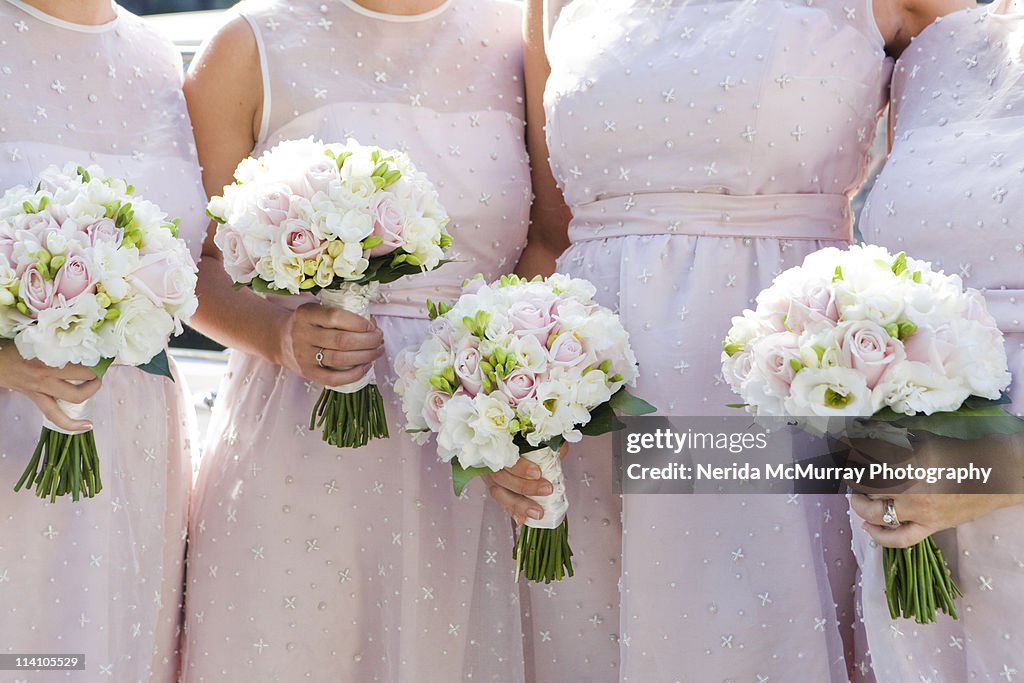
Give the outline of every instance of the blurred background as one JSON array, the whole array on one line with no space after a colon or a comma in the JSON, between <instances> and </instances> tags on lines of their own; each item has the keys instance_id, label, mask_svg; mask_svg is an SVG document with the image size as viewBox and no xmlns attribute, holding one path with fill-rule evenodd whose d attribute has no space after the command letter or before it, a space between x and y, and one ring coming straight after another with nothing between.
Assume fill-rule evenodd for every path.
<instances>
[{"instance_id":1,"label":"blurred background","mask_svg":"<svg viewBox=\"0 0 1024 683\"><path fill-rule=\"evenodd\" d=\"M228 7L234 4L234 0L124 0L118 3L135 14L155 14L203 10L220 9Z\"/></svg>"}]
</instances>

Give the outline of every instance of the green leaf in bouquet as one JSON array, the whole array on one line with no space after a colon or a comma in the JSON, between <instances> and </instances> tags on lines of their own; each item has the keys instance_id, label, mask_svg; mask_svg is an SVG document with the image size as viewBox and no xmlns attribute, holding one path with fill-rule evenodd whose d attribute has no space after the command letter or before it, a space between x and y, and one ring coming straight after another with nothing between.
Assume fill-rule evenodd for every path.
<instances>
[{"instance_id":1,"label":"green leaf in bouquet","mask_svg":"<svg viewBox=\"0 0 1024 683\"><path fill-rule=\"evenodd\" d=\"M557 452L565 443L565 439L560 435L553 437L548 440L535 445L530 444L520 432L514 437L513 442L519 449L520 454L530 453L542 448L548 448Z\"/></svg>"},{"instance_id":2,"label":"green leaf in bouquet","mask_svg":"<svg viewBox=\"0 0 1024 683\"><path fill-rule=\"evenodd\" d=\"M581 433L587 436L597 436L622 429L626 426L616 415L610 401L600 405L591 412L591 419L587 424L580 427Z\"/></svg>"},{"instance_id":3,"label":"green leaf in bouquet","mask_svg":"<svg viewBox=\"0 0 1024 683\"><path fill-rule=\"evenodd\" d=\"M1012 400L1007 393L1003 392L998 399L989 399L972 395L965 400L962 407L975 408L979 408L995 406L1001 406L1011 404Z\"/></svg>"},{"instance_id":4,"label":"green leaf in bouquet","mask_svg":"<svg viewBox=\"0 0 1024 683\"><path fill-rule=\"evenodd\" d=\"M656 412L657 408L644 400L632 394L623 386L610 398L609 403L611 407L626 415L637 416L648 414Z\"/></svg>"},{"instance_id":5,"label":"green leaf in bouquet","mask_svg":"<svg viewBox=\"0 0 1024 683\"><path fill-rule=\"evenodd\" d=\"M726 406L724 407L738 409L743 409L748 407L748 404L744 403L734 403L730 404L726 404Z\"/></svg>"},{"instance_id":6,"label":"green leaf in bouquet","mask_svg":"<svg viewBox=\"0 0 1024 683\"><path fill-rule=\"evenodd\" d=\"M290 294L287 291L276 288L270 283L256 276L249 284L240 284L236 283L236 288L249 287L255 292L261 294Z\"/></svg>"},{"instance_id":7,"label":"green leaf in bouquet","mask_svg":"<svg viewBox=\"0 0 1024 683\"><path fill-rule=\"evenodd\" d=\"M918 415L907 417L898 423L912 430L925 431L943 437L967 440L976 440L995 434L1011 435L1024 432L1024 421L999 407L972 409L962 408L957 411L946 413L936 413L930 416Z\"/></svg>"},{"instance_id":8,"label":"green leaf in bouquet","mask_svg":"<svg viewBox=\"0 0 1024 683\"><path fill-rule=\"evenodd\" d=\"M166 350L162 350L147 363L137 367L142 371L155 376L169 378L173 383L174 379L170 369L168 356Z\"/></svg>"},{"instance_id":9,"label":"green leaf in bouquet","mask_svg":"<svg viewBox=\"0 0 1024 683\"><path fill-rule=\"evenodd\" d=\"M454 492L456 496L461 496L462 492L468 483L477 477L489 474L493 471L486 467L474 467L464 468L455 456L451 461Z\"/></svg>"},{"instance_id":10,"label":"green leaf in bouquet","mask_svg":"<svg viewBox=\"0 0 1024 683\"><path fill-rule=\"evenodd\" d=\"M1005 394L998 399L987 399L975 396L969 397L958 410L927 415L919 414L910 416L898 413L889 408L884 408L873 415L872 419L893 423L911 430L928 432L942 437L966 440L976 440L995 434L1011 435L1024 432L1024 420L1009 413L1002 406L1011 402Z\"/></svg>"}]
</instances>

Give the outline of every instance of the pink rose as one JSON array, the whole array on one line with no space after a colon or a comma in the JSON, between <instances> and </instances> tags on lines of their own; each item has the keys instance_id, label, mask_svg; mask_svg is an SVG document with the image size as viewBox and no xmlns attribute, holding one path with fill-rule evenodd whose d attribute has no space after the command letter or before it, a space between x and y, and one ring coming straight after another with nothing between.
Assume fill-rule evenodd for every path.
<instances>
[{"instance_id":1,"label":"pink rose","mask_svg":"<svg viewBox=\"0 0 1024 683\"><path fill-rule=\"evenodd\" d=\"M90 289L94 283L89 266L83 256L77 254L69 256L54 278L55 295L62 297L64 301L70 303L85 291Z\"/></svg>"},{"instance_id":2,"label":"pink rose","mask_svg":"<svg viewBox=\"0 0 1024 683\"><path fill-rule=\"evenodd\" d=\"M535 375L525 368L520 367L515 369L507 376L503 379L499 379L498 384L503 393L508 397L513 407L516 407L522 400L536 397L536 380Z\"/></svg>"},{"instance_id":3,"label":"pink rose","mask_svg":"<svg viewBox=\"0 0 1024 683\"><path fill-rule=\"evenodd\" d=\"M790 298L779 296L767 296L763 293L757 297L757 312L766 327L776 332L784 332L787 330L785 322L792 306L792 302Z\"/></svg>"},{"instance_id":4,"label":"pink rose","mask_svg":"<svg viewBox=\"0 0 1024 683\"><path fill-rule=\"evenodd\" d=\"M24 272L21 277L19 294L28 308L33 314L33 318L37 317L39 313L52 307L54 296L54 282L45 279L38 269L37 264L31 264Z\"/></svg>"},{"instance_id":5,"label":"pink rose","mask_svg":"<svg viewBox=\"0 0 1024 683\"><path fill-rule=\"evenodd\" d=\"M466 345L456 353L454 367L454 371L463 388L468 395L475 397L482 389L483 375L480 365L482 356L478 348L472 345Z\"/></svg>"},{"instance_id":6,"label":"pink rose","mask_svg":"<svg viewBox=\"0 0 1024 683\"><path fill-rule=\"evenodd\" d=\"M868 389L874 389L889 368L895 363L906 359L906 353L900 341L889 336L883 328L871 321L857 321L849 324L840 343L842 364L864 374Z\"/></svg>"},{"instance_id":7,"label":"pink rose","mask_svg":"<svg viewBox=\"0 0 1024 683\"><path fill-rule=\"evenodd\" d=\"M827 320L833 323L838 323L839 315L832 289L827 286L816 286L803 293L803 295L791 300L786 314L785 323L786 328L799 334L811 323Z\"/></svg>"},{"instance_id":8,"label":"pink rose","mask_svg":"<svg viewBox=\"0 0 1024 683\"><path fill-rule=\"evenodd\" d=\"M790 332L778 332L763 337L754 341L750 346L750 351L753 357L754 365L766 379L773 395L783 397L789 394L790 386L797 372L792 360L800 361L799 336Z\"/></svg>"},{"instance_id":9,"label":"pink rose","mask_svg":"<svg viewBox=\"0 0 1024 683\"><path fill-rule=\"evenodd\" d=\"M249 283L256 275L256 260L251 255L246 245L245 238L238 232L220 226L215 235L215 242L223 254L223 260L224 268L234 282Z\"/></svg>"},{"instance_id":10,"label":"pink rose","mask_svg":"<svg viewBox=\"0 0 1024 683\"><path fill-rule=\"evenodd\" d=\"M288 218L291 200L291 188L283 184L278 184L270 187L259 196L256 203L260 222L264 224L279 225Z\"/></svg>"},{"instance_id":11,"label":"pink rose","mask_svg":"<svg viewBox=\"0 0 1024 683\"><path fill-rule=\"evenodd\" d=\"M424 404L422 415L429 429L434 432L439 432L441 429L441 423L438 415L441 408L443 408L450 398L447 393L436 390L432 390L427 395Z\"/></svg>"},{"instance_id":12,"label":"pink rose","mask_svg":"<svg viewBox=\"0 0 1024 683\"><path fill-rule=\"evenodd\" d=\"M322 161L318 161L306 167L300 187L294 187L293 191L297 194L311 197L317 192L327 192L332 181L340 178L336 161L326 158Z\"/></svg>"},{"instance_id":13,"label":"pink rose","mask_svg":"<svg viewBox=\"0 0 1024 683\"><path fill-rule=\"evenodd\" d=\"M950 334L948 329L937 331L927 327L921 327L903 342L906 360L925 364L937 372L942 373L946 363L956 350L955 345L949 341Z\"/></svg>"},{"instance_id":14,"label":"pink rose","mask_svg":"<svg viewBox=\"0 0 1024 683\"><path fill-rule=\"evenodd\" d=\"M508 313L513 332L517 337L534 336L542 345L546 345L549 336L556 323L551 314L551 306L546 302L536 299L526 299L517 301L511 305Z\"/></svg>"},{"instance_id":15,"label":"pink rose","mask_svg":"<svg viewBox=\"0 0 1024 683\"><path fill-rule=\"evenodd\" d=\"M39 241L43 242L47 233L60 230L60 224L46 211L33 214L24 214L17 216L14 220L14 224L15 230L23 230L28 232Z\"/></svg>"},{"instance_id":16,"label":"pink rose","mask_svg":"<svg viewBox=\"0 0 1024 683\"><path fill-rule=\"evenodd\" d=\"M428 334L436 338L445 350L451 350L452 347L453 329L451 324L446 317L438 317L431 321L428 326Z\"/></svg>"},{"instance_id":17,"label":"pink rose","mask_svg":"<svg viewBox=\"0 0 1024 683\"><path fill-rule=\"evenodd\" d=\"M390 253L401 247L404 243L404 232L405 216L397 200L391 195L387 193L379 193L372 208L373 218L373 236L381 238L383 242L369 251L369 256L378 256Z\"/></svg>"},{"instance_id":18,"label":"pink rose","mask_svg":"<svg viewBox=\"0 0 1024 683\"><path fill-rule=\"evenodd\" d=\"M752 354L748 351L742 351L734 354L723 362L723 376L734 392L741 393L741 389L753 370L753 359Z\"/></svg>"},{"instance_id":19,"label":"pink rose","mask_svg":"<svg viewBox=\"0 0 1024 683\"><path fill-rule=\"evenodd\" d=\"M281 226L284 230L281 236L282 245L287 252L305 260L315 258L321 251L321 242L309 228L307 223L298 219L286 219Z\"/></svg>"},{"instance_id":20,"label":"pink rose","mask_svg":"<svg viewBox=\"0 0 1024 683\"><path fill-rule=\"evenodd\" d=\"M189 255L185 261L177 252L167 252L149 254L141 258L138 267L126 278L131 285L155 304L163 306L181 306L191 299L194 293L196 268Z\"/></svg>"},{"instance_id":21,"label":"pink rose","mask_svg":"<svg viewBox=\"0 0 1024 683\"><path fill-rule=\"evenodd\" d=\"M123 239L124 229L116 227L113 220L107 218L103 218L90 225L86 226L84 230L89 239L90 246L95 246L101 243L108 243L117 247L122 243Z\"/></svg>"},{"instance_id":22,"label":"pink rose","mask_svg":"<svg viewBox=\"0 0 1024 683\"><path fill-rule=\"evenodd\" d=\"M568 368L584 364L590 357L581 341L573 334L560 334L555 339L548 352L549 357L553 364Z\"/></svg>"}]
</instances>

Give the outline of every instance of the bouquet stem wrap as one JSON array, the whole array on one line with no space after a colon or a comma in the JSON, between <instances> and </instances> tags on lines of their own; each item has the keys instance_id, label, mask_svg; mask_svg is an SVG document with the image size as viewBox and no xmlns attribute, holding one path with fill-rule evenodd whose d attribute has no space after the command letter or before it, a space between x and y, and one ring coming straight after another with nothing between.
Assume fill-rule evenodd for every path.
<instances>
[{"instance_id":1,"label":"bouquet stem wrap","mask_svg":"<svg viewBox=\"0 0 1024 683\"><path fill-rule=\"evenodd\" d=\"M573 575L572 551L568 541L568 528L567 515L568 505L561 459L556 451L545 447L522 455L540 467L542 477L552 483L553 491L550 495L530 497L544 508L544 517L539 520L528 518L521 530L514 552L516 563L516 581L521 573L530 581L550 583Z\"/></svg>"},{"instance_id":2,"label":"bouquet stem wrap","mask_svg":"<svg viewBox=\"0 0 1024 683\"><path fill-rule=\"evenodd\" d=\"M30 491L34 486L37 497L48 498L53 503L57 497L70 494L75 502L82 497L92 498L102 490L98 454L93 431L74 432L63 429L44 418L41 434L29 463L15 487L15 491L20 491L23 486ZM57 399L58 406L70 419L85 420L91 418L91 398L77 404Z\"/></svg>"},{"instance_id":3,"label":"bouquet stem wrap","mask_svg":"<svg viewBox=\"0 0 1024 683\"><path fill-rule=\"evenodd\" d=\"M340 386L324 388L314 408L310 422L310 429L321 428L324 442L339 447L362 447L372 439L389 437L382 397L375 383L375 373L372 367L363 377L355 382ZM346 283L337 289L321 290L319 300L323 307L342 309L367 318L370 304L378 296L379 286L376 281L365 284Z\"/></svg>"}]
</instances>

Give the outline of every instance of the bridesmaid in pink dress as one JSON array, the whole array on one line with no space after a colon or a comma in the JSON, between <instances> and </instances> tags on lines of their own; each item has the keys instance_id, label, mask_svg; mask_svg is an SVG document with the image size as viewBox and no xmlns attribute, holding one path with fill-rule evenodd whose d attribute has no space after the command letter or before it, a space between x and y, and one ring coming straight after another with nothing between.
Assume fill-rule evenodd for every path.
<instances>
[{"instance_id":1,"label":"bridesmaid in pink dress","mask_svg":"<svg viewBox=\"0 0 1024 683\"><path fill-rule=\"evenodd\" d=\"M558 261L559 270L592 280L604 302L620 310L641 364L638 392L667 415L722 415L735 399L718 373L721 339L730 322L775 275L820 247L845 245L853 236L849 198L863 180L867 152L888 93L891 59L931 18L962 5L955 2L786 2L782 0L558 2L530 2L532 28L526 58L532 158L551 157L550 171L534 172L535 193L549 205L539 209L521 271L550 271L564 243L571 245ZM624 497L620 631L622 681L847 681L852 668L854 569L843 496L650 496ZM600 476L597 491L609 492L610 458L591 443L570 456L568 480L580 479L579 465ZM611 499L576 494L576 515L595 518L614 515ZM526 512L525 500L499 490L495 496L519 517ZM572 215L566 234L562 196ZM534 628L559 631L557 621ZM546 140L536 133L546 120Z\"/></svg>"},{"instance_id":2,"label":"bridesmaid in pink dress","mask_svg":"<svg viewBox=\"0 0 1024 683\"><path fill-rule=\"evenodd\" d=\"M84 653L87 670L73 674L58 672L6 673L2 680L61 681L67 680L172 683L178 680L183 577L188 498L191 486L194 415L179 376L177 384L127 367L111 367L91 403L104 489L96 498L73 503L68 497L49 505L30 494L11 490L35 448L44 410L55 409L50 396L62 396L61 380L92 377L90 370L70 367L58 373L20 360L12 342L0 344L0 634L0 653ZM197 259L205 228L204 195L181 83L183 65L174 47L141 20L106 0L85 0L76 3L0 0L0 190L29 182L49 164L99 164L108 174L128 178L140 194L181 220L180 229Z\"/></svg>"},{"instance_id":3,"label":"bridesmaid in pink dress","mask_svg":"<svg viewBox=\"0 0 1024 683\"><path fill-rule=\"evenodd\" d=\"M371 308L373 323L350 314L323 311L311 298L267 297L232 290L212 242L202 271L199 328L235 348L216 407L191 514L185 681L416 681L523 681L520 599L514 579L511 523L478 484L457 500L452 492L450 467L438 462L434 446L418 447L400 430L405 421L394 392L392 359L404 347L421 340L426 328L426 300L456 299L461 281L480 271L489 279L511 270L525 244L530 190L525 144L519 5L511 0L304 0L247 2L198 57L186 85L208 192L219 192L243 156L257 154L283 140L307 137L402 148L434 182L452 219L456 263L388 286L384 300ZM344 383L362 375L374 360L392 437L358 449L335 449L307 430L309 414L321 386ZM327 371L316 367L317 347L325 347Z\"/></svg>"},{"instance_id":4,"label":"bridesmaid in pink dress","mask_svg":"<svg viewBox=\"0 0 1024 683\"><path fill-rule=\"evenodd\" d=\"M1020 180L1024 164L1024 143L1021 139L1024 67L1020 61L1024 29L1024 6L1004 0L986 8L972 9L942 18L917 37L897 63L893 86L894 141L888 162L870 194L861 222L865 239L931 262L946 272L962 276L965 285L983 290L990 310L1004 333L1013 381L1010 392L1016 414L1024 412L1024 249L1024 192ZM879 681L930 681L934 683L960 683L964 681L1014 681L1024 679L1024 652L1020 630L1024 612L1024 507L1019 496L947 495L939 496L895 496L895 508L904 526L894 531L881 526L881 502L854 495L854 507L871 525L862 530L860 517L853 517L856 552L861 572L863 611L871 662ZM941 614L938 623L926 625L891 619L885 603L880 545L907 546L935 531L965 595L960 602L958 622Z\"/></svg>"}]
</instances>

